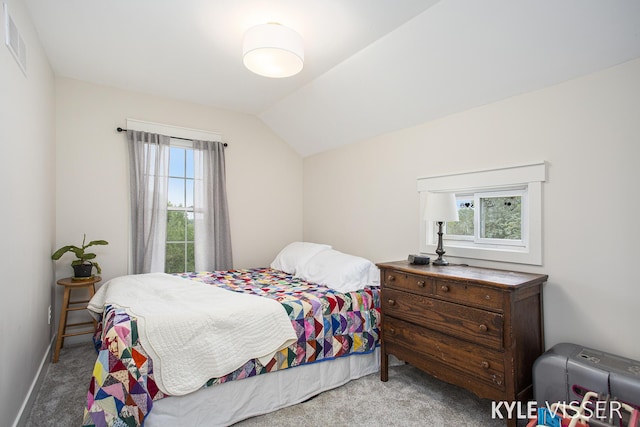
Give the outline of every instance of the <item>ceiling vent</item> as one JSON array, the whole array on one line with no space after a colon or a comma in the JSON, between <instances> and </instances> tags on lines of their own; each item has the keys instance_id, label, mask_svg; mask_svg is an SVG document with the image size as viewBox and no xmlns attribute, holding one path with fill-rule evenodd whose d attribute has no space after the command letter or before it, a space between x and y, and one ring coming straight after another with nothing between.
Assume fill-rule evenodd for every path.
<instances>
[{"instance_id":1,"label":"ceiling vent","mask_svg":"<svg viewBox=\"0 0 640 427\"><path fill-rule=\"evenodd\" d=\"M9 13L7 3L3 3L4 8L5 36L5 41L6 45L13 55L18 64L26 77L27 64L26 47L17 27L14 22Z\"/></svg>"}]
</instances>

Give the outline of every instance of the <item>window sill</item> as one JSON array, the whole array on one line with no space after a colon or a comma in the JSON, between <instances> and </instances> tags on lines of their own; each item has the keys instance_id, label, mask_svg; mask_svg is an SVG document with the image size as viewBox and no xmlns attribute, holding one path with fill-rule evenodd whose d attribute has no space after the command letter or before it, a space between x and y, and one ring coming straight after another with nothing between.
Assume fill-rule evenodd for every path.
<instances>
[{"instance_id":1,"label":"window sill","mask_svg":"<svg viewBox=\"0 0 640 427\"><path fill-rule=\"evenodd\" d=\"M444 243L442 248L446 251L445 256L492 261L536 265L542 265L542 260L541 251L533 252L527 250L523 248L486 248L455 246ZM421 253L434 254L437 246L430 244L425 244L420 251Z\"/></svg>"}]
</instances>

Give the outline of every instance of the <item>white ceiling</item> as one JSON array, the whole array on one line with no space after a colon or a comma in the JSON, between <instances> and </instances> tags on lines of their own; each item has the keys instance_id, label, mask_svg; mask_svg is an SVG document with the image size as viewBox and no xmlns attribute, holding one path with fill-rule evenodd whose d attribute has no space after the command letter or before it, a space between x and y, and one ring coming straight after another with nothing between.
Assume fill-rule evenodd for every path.
<instances>
[{"instance_id":1,"label":"white ceiling","mask_svg":"<svg viewBox=\"0 0 640 427\"><path fill-rule=\"evenodd\" d=\"M299 153L305 156L571 79L640 57L640 0L201 0L164 1L152 0L121 0L99 1L77 0L25 0L56 75L258 115L269 126ZM305 41L305 67L300 74L284 79L271 79L252 74L243 67L241 55L243 32L253 25L276 21L299 31Z\"/></svg>"}]
</instances>

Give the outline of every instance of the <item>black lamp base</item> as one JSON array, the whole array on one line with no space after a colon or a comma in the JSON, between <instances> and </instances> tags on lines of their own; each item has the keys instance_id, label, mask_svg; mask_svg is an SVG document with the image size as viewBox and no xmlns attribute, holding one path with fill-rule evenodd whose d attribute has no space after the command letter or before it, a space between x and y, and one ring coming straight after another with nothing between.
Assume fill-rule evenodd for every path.
<instances>
[{"instance_id":1,"label":"black lamp base","mask_svg":"<svg viewBox=\"0 0 640 427\"><path fill-rule=\"evenodd\" d=\"M436 251L435 251L438 256L438 258L432 262L433 265L438 266L445 266L450 264L442 257L445 252L443 248L443 230L442 232L443 222L438 220L437 223L439 228L438 233L438 243Z\"/></svg>"},{"instance_id":2,"label":"black lamp base","mask_svg":"<svg viewBox=\"0 0 640 427\"><path fill-rule=\"evenodd\" d=\"M439 258L433 261L432 264L432 265L439 266L446 266L450 263L443 258L439 257Z\"/></svg>"}]
</instances>

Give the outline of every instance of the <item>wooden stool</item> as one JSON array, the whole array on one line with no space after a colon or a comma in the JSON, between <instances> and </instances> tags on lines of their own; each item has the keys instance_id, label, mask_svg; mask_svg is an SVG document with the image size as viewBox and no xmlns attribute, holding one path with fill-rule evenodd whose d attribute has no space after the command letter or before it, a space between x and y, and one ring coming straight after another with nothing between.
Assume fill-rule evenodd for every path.
<instances>
[{"instance_id":1,"label":"wooden stool","mask_svg":"<svg viewBox=\"0 0 640 427\"><path fill-rule=\"evenodd\" d=\"M65 337L94 333L97 326L96 320L77 323L67 324L67 313L70 311L83 310L87 308L87 304L95 293L95 284L101 281L100 275L82 280L74 279L70 277L58 280L56 284L64 286L64 295L61 310L53 362L54 363L58 362L60 350L63 346ZM85 300L70 301L71 290L86 288L89 293L89 298ZM93 330L87 330L71 333L66 333L67 327L74 327L93 324ZM75 306L78 304L84 304L80 306Z\"/></svg>"}]
</instances>

